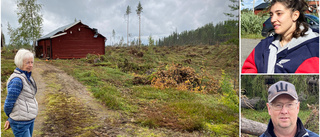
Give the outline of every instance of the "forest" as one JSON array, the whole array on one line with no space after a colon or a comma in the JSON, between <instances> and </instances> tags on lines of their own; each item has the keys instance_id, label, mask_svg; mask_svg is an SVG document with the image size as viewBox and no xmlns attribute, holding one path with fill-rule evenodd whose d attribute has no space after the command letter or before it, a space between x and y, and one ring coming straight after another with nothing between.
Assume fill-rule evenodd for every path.
<instances>
[{"instance_id":1,"label":"forest","mask_svg":"<svg viewBox=\"0 0 320 137\"><path fill-rule=\"evenodd\" d=\"M168 46L189 45L214 45L222 43L232 43L236 45L240 44L239 43L238 38L238 20L226 20L228 21L221 22L217 24L209 23L201 27L196 29L197 30L184 31L180 33L174 32L172 34L157 41L157 45L162 46Z\"/></svg>"}]
</instances>

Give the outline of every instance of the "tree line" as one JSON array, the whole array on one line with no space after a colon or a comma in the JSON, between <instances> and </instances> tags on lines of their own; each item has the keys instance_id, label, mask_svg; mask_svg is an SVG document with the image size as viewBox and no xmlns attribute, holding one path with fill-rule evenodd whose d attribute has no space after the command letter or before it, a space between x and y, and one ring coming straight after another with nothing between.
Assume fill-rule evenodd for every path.
<instances>
[{"instance_id":1,"label":"tree line","mask_svg":"<svg viewBox=\"0 0 320 137\"><path fill-rule=\"evenodd\" d=\"M195 30L185 31L178 33L177 31L168 36L155 41L155 45L160 46L165 46L188 45L212 45L219 44L225 42L231 42L238 45L238 20L227 20L219 23L215 25L213 23L209 23ZM10 39L10 44L8 45L13 45L19 48L24 47L28 47L31 45L35 45L35 41L41 36L43 19L41 13L40 13L42 6L41 4L37 4L37 0L28 0L30 1L22 0L17 1L18 10L17 12L19 24L20 26L17 28L12 28L8 22L8 28ZM140 26L141 22L141 14L143 9L141 4L139 1L136 11L139 18L139 36L137 40L134 39L131 43L128 39L130 33L129 32L129 16L131 11L129 4L126 9L125 14L127 17L127 46L132 45L141 45L141 41L140 36L141 30ZM118 45L124 45L124 41L123 36ZM113 29L112 36L115 40L115 32ZM226 15L231 17L234 16L227 12ZM235 4L237 1L233 0ZM235 6L236 8L239 6Z\"/></svg>"},{"instance_id":2,"label":"tree line","mask_svg":"<svg viewBox=\"0 0 320 137\"><path fill-rule=\"evenodd\" d=\"M214 25L213 23L209 23L201 27L196 29L197 30L184 31L179 34L178 32L174 32L170 35L161 39L158 40L156 45L161 46L167 46L188 45L212 45L219 44L225 42L231 41L233 43L237 44L238 38L238 20L226 20L228 21L219 22L218 24Z\"/></svg>"}]
</instances>

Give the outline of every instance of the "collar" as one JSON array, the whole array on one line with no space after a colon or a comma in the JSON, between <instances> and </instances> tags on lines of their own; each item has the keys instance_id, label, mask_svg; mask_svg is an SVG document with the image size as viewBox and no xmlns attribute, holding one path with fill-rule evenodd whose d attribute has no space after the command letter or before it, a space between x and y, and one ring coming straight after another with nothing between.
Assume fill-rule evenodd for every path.
<instances>
[{"instance_id":1,"label":"collar","mask_svg":"<svg viewBox=\"0 0 320 137\"><path fill-rule=\"evenodd\" d=\"M282 47L281 48L280 42L281 36L277 34L275 35L274 36L274 40L271 45L275 46L277 49L277 53L278 53L286 49L290 50L291 49L306 41L314 38L319 36L319 33L315 32L310 28L308 28L307 31L304 36L299 36L301 37L295 38L293 37L287 44ZM300 28L302 30L305 28L301 25Z\"/></svg>"},{"instance_id":2,"label":"collar","mask_svg":"<svg viewBox=\"0 0 320 137\"><path fill-rule=\"evenodd\" d=\"M24 71L17 67L16 70L17 70L22 73L24 73L29 80L30 80L30 79L32 72L30 72Z\"/></svg>"},{"instance_id":3,"label":"collar","mask_svg":"<svg viewBox=\"0 0 320 137\"><path fill-rule=\"evenodd\" d=\"M299 117L298 117L297 121L296 125L297 123L297 134L296 132L295 137L301 137L307 134L307 132L302 123ZM265 132L265 135L268 137L276 137L276 136L273 130L274 128L273 124L271 119L270 118L267 129Z\"/></svg>"}]
</instances>

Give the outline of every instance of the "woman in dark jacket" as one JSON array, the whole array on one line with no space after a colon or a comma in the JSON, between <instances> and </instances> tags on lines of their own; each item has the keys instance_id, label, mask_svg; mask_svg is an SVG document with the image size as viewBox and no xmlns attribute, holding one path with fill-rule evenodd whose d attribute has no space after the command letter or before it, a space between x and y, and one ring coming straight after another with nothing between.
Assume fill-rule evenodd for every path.
<instances>
[{"instance_id":1,"label":"woman in dark jacket","mask_svg":"<svg viewBox=\"0 0 320 137\"><path fill-rule=\"evenodd\" d=\"M270 73L268 74L277 73L319 73L319 34L318 30L312 30L305 21L305 17L303 12L307 9L307 3L303 0L272 0L270 10L271 22L274 28L276 35L268 37L260 42L251 53L245 61L242 69L242 73Z\"/></svg>"},{"instance_id":2,"label":"woman in dark jacket","mask_svg":"<svg viewBox=\"0 0 320 137\"><path fill-rule=\"evenodd\" d=\"M35 82L31 75L31 72L33 68L34 58L34 54L29 51L30 50L20 49L17 53L14 60L15 64L17 67L9 78L7 84L7 89L8 93L5 101L4 108L5 113L9 117L4 126L6 130L12 128L13 133L17 137L31 137L33 132L34 121L38 113L38 104L35 97L37 91L37 87Z\"/></svg>"}]
</instances>

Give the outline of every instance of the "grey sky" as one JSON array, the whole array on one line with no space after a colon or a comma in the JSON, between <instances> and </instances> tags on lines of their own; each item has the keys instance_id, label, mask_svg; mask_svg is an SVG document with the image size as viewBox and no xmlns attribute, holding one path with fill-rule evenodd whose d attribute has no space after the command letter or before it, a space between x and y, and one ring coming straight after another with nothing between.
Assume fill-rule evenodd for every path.
<instances>
[{"instance_id":1,"label":"grey sky","mask_svg":"<svg viewBox=\"0 0 320 137\"><path fill-rule=\"evenodd\" d=\"M114 29L117 37L115 42L118 42L122 36L126 44L126 32L127 32L125 16L126 8L129 4L131 8L129 31L131 34L130 40L137 39L139 31L139 21L136 12L137 6L139 2L138 0L38 0L39 3L43 5L41 13L43 16L43 36L62 26L72 23L75 19L80 20L85 24L92 28L97 28L99 32L108 39L106 44L110 44L110 38L112 35L112 30ZM141 0L143 11L141 15L141 30L142 42L146 44L149 43L147 39L151 34L154 39L158 39L170 35L173 31L177 30L179 33L186 30L193 30L206 24L211 22L214 24L231 18L222 14L225 12L231 12L228 5L233 4L228 0ZM1 0L1 18L2 30L5 35L6 42L8 45L10 39L7 32L7 27L8 21L13 28L17 28L19 26L16 13L17 9L15 0ZM239 11L234 11L236 15Z\"/></svg>"}]
</instances>

